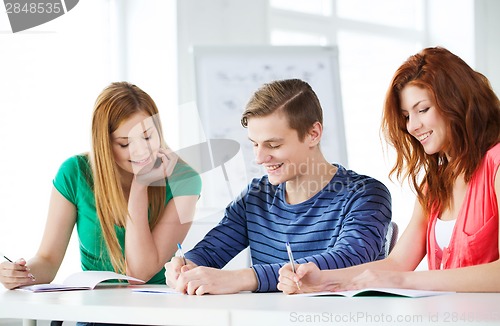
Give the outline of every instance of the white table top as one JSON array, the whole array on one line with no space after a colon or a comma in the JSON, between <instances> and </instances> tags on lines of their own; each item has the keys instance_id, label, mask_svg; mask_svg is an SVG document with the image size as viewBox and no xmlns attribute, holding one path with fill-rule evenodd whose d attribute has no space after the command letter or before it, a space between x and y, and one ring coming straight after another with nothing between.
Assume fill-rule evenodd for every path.
<instances>
[{"instance_id":1,"label":"white table top","mask_svg":"<svg viewBox=\"0 0 500 326\"><path fill-rule=\"evenodd\" d=\"M385 297L361 297L355 298L333 297L293 297L278 293L243 293L231 295L217 295L193 296L173 294L133 293L132 287L104 285L92 290L43 293L34 293L19 291L0 290L0 318L15 318L29 320L58 320L157 325L325 325L341 324L346 325L442 325L471 324L484 325L489 322L500 325L500 293L461 293L419 298Z\"/></svg>"}]
</instances>

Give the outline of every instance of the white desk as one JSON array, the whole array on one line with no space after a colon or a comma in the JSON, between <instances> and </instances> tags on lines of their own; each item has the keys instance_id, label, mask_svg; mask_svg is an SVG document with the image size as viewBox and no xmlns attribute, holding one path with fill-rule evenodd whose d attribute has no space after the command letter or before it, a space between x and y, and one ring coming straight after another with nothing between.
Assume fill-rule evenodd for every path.
<instances>
[{"instance_id":1,"label":"white desk","mask_svg":"<svg viewBox=\"0 0 500 326\"><path fill-rule=\"evenodd\" d=\"M492 294L457 294L420 298L376 297L351 298L335 297L290 297L280 293L259 294L255 293L244 293L233 295L203 296L199 297L183 295L137 293L126 287L102 286L92 291L80 291L40 293L0 290L0 318L11 318L24 319L26 325L35 324L35 320L58 320L157 325L276 325L405 325L471 325L500 324L500 293Z\"/></svg>"}]
</instances>

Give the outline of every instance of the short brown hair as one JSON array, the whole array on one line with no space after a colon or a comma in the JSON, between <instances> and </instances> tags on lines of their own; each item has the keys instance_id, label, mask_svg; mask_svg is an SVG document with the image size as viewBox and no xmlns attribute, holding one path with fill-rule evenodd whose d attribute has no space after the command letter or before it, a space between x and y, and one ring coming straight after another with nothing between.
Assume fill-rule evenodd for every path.
<instances>
[{"instance_id":1,"label":"short brown hair","mask_svg":"<svg viewBox=\"0 0 500 326\"><path fill-rule=\"evenodd\" d=\"M296 130L300 141L303 141L307 133L314 123L318 122L323 123L323 112L319 100L310 85L306 82L299 79L288 79L284 80L279 80L264 84L254 94L250 99L242 116L241 121L242 126L246 128L248 125L248 119L255 116L260 117L267 116L279 110L280 110L286 115L290 128Z\"/></svg>"}]
</instances>

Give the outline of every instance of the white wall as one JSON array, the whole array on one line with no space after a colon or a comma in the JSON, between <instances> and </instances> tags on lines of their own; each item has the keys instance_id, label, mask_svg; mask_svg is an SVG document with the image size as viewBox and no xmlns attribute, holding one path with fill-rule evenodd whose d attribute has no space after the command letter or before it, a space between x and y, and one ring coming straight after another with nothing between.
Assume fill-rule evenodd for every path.
<instances>
[{"instance_id":1,"label":"white wall","mask_svg":"<svg viewBox=\"0 0 500 326\"><path fill-rule=\"evenodd\" d=\"M160 0L111 0L118 15L113 16L113 29L110 40L114 46L113 60L117 60L119 65L116 69L117 79L130 81L143 89L153 98L159 109L164 125L165 136L172 145L176 145L179 141L178 115L177 58L176 50L177 46L176 27L177 23L176 14L176 2Z\"/></svg>"},{"instance_id":2,"label":"white wall","mask_svg":"<svg viewBox=\"0 0 500 326\"><path fill-rule=\"evenodd\" d=\"M498 96L500 93L500 10L500 1L494 0L475 0L475 50L476 60L475 65L477 70L481 72L488 77Z\"/></svg>"},{"instance_id":3,"label":"white wall","mask_svg":"<svg viewBox=\"0 0 500 326\"><path fill-rule=\"evenodd\" d=\"M429 28L427 45L432 46L444 46L449 50L455 53L472 66L475 64L475 29L474 0L441 0L439 1L428 1L428 12L429 16L428 21ZM448 14L451 8L453 8L453 14Z\"/></svg>"},{"instance_id":4,"label":"white wall","mask_svg":"<svg viewBox=\"0 0 500 326\"><path fill-rule=\"evenodd\" d=\"M1 115L0 144L0 251L14 259L21 257L30 258L36 252L44 228L53 178L59 166L67 157L89 150L91 112L96 96L110 80L110 46L107 39L109 24L108 19L109 7L107 2L83 2L66 14L48 23L24 32L11 33L5 12L0 12L0 90L0 109ZM78 252L72 251L72 262L67 263L79 269ZM92 16L92 24L88 23Z\"/></svg>"},{"instance_id":5,"label":"white wall","mask_svg":"<svg viewBox=\"0 0 500 326\"><path fill-rule=\"evenodd\" d=\"M266 11L267 5L267 0L209 0L205 1L195 0L177 0L178 23L177 30L178 39L177 48L179 67L179 103L183 104L195 100L195 91L192 49L192 45L252 45L265 44L268 39L268 31Z\"/></svg>"}]
</instances>

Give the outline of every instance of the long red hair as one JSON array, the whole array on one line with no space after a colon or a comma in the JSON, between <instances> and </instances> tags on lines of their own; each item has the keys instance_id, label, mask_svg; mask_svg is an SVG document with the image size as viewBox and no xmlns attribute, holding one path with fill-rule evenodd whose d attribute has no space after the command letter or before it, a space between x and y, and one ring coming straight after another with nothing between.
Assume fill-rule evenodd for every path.
<instances>
[{"instance_id":1,"label":"long red hair","mask_svg":"<svg viewBox=\"0 0 500 326\"><path fill-rule=\"evenodd\" d=\"M446 49L439 47L425 49L407 59L395 73L386 95L381 128L387 142L395 148L397 155L396 162L390 172L390 176L396 175L399 181L407 178L427 214L432 207L440 213L451 205L453 185L459 175L463 175L466 182L470 180L478 165L488 149L500 141L500 103L487 78L467 65L463 60ZM445 155L444 151L430 155L426 154L419 141L407 132L407 122L401 110L400 92L408 84L427 90L436 108L447 124L447 142L444 147L450 159Z\"/></svg>"}]
</instances>

